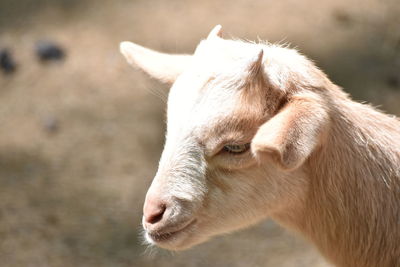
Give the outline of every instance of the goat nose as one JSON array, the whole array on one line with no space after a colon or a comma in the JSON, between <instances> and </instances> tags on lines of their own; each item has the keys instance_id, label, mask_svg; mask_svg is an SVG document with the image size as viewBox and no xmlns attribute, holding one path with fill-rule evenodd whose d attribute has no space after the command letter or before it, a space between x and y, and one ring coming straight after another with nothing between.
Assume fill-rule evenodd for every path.
<instances>
[{"instance_id":1,"label":"goat nose","mask_svg":"<svg viewBox=\"0 0 400 267\"><path fill-rule=\"evenodd\" d=\"M143 210L145 222L149 224L155 224L160 221L161 221L166 210L166 205L165 203L158 200L148 199L145 204L144 207L144 212Z\"/></svg>"}]
</instances>

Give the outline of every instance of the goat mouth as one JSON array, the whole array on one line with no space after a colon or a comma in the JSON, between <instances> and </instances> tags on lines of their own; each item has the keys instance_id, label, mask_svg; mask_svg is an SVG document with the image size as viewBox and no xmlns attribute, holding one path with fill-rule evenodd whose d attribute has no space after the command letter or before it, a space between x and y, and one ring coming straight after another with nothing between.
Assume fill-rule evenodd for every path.
<instances>
[{"instance_id":1,"label":"goat mouth","mask_svg":"<svg viewBox=\"0 0 400 267\"><path fill-rule=\"evenodd\" d=\"M170 241L175 240L177 239L179 235L183 234L185 232L196 223L196 219L193 219L187 223L181 228L178 230L173 231L171 232L161 233L153 232L155 233L150 232L146 232L147 237L153 242L156 243L162 243Z\"/></svg>"}]
</instances>

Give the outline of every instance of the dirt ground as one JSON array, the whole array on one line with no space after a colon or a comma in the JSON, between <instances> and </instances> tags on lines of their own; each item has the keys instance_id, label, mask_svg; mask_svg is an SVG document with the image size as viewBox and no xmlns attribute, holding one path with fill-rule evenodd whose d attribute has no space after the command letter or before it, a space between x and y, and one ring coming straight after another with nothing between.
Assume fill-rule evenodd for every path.
<instances>
[{"instance_id":1,"label":"dirt ground","mask_svg":"<svg viewBox=\"0 0 400 267\"><path fill-rule=\"evenodd\" d=\"M254 1L236 0L205 1L119 0L0 0L0 47L10 47L18 64L17 72L10 75L0 74L0 266L89 266L189 266L243 266L324 267L328 265L309 244L270 221L236 233L216 238L209 242L184 252L174 254L163 251L149 251L141 244L140 231L141 210L145 193L155 172L163 143L165 99L167 88L128 66L118 51L119 41L129 40L167 52L192 52L200 39L205 37L214 25L222 24L226 36L290 43L312 58L338 84L342 86L358 100L370 102L393 114L400 115L400 6L397 0L310 0ZM34 55L34 44L41 39L54 40L64 47L67 54L65 61L41 64Z\"/></svg>"}]
</instances>

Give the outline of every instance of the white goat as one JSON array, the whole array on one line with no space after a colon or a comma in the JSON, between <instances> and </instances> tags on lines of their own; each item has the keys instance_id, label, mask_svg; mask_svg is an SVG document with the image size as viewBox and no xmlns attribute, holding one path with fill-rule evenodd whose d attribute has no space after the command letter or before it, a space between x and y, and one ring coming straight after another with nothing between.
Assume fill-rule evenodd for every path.
<instances>
[{"instance_id":1,"label":"white goat","mask_svg":"<svg viewBox=\"0 0 400 267\"><path fill-rule=\"evenodd\" d=\"M164 82L173 83L168 100L166 144L159 164L159 169L147 194L144 206L143 224L148 242L170 250L186 249L215 235L244 227L270 216L285 226L300 232L313 242L326 257L339 267L387 267L400 266L400 121L367 105L356 103L306 58L293 50L265 43L252 43L221 39L221 26L216 26L206 40L201 41L193 55L174 55L164 54L127 42L121 43L121 50L129 62Z\"/></svg>"}]
</instances>

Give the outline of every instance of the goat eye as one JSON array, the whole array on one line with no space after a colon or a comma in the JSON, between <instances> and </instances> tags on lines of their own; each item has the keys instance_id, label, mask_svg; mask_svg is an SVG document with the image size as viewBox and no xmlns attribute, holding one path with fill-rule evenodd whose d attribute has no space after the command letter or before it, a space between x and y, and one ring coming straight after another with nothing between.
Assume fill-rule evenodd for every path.
<instances>
[{"instance_id":1,"label":"goat eye","mask_svg":"<svg viewBox=\"0 0 400 267\"><path fill-rule=\"evenodd\" d=\"M250 147L250 143L246 144L239 144L225 145L223 148L223 150L229 153L234 154L240 154L246 152Z\"/></svg>"}]
</instances>

